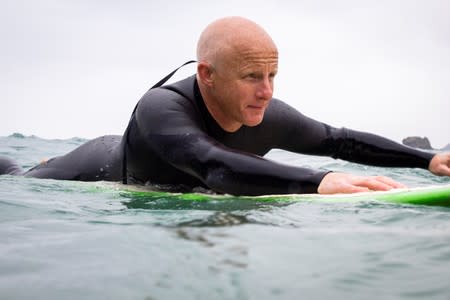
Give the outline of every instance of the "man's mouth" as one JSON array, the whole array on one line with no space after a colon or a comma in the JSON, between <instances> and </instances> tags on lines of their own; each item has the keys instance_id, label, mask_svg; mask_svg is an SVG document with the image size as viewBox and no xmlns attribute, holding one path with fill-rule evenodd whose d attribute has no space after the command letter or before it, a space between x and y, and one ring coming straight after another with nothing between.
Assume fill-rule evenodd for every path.
<instances>
[{"instance_id":1,"label":"man's mouth","mask_svg":"<svg viewBox=\"0 0 450 300\"><path fill-rule=\"evenodd\" d=\"M264 106L254 105L248 105L247 107L251 109L259 110L263 110L264 108Z\"/></svg>"}]
</instances>

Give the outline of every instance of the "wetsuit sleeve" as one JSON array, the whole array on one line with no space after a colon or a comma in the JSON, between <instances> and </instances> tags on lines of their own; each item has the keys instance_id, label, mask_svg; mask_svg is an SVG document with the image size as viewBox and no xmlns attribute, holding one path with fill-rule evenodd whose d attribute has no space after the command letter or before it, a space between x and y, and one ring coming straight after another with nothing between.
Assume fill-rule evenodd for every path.
<instances>
[{"instance_id":1,"label":"wetsuit sleeve","mask_svg":"<svg viewBox=\"0 0 450 300\"><path fill-rule=\"evenodd\" d=\"M368 165L388 167L404 167L428 169L429 164L434 154L422 151L402 145L393 141L374 134L352 130L344 128L336 128L307 117L285 104L280 103L277 109L278 113L283 115L283 119L288 130L279 130L279 134L283 136L280 140L280 148L304 154L327 156L335 158Z\"/></svg>"},{"instance_id":2,"label":"wetsuit sleeve","mask_svg":"<svg viewBox=\"0 0 450 300\"><path fill-rule=\"evenodd\" d=\"M136 121L140 131L148 142L148 147L162 159L174 167L199 179L207 186L215 191L238 195L285 194L292 193L316 193L319 184L327 172L285 165L245 152L235 150L225 146L207 135L201 128L201 122L199 114L195 112L196 108L185 101L179 101L176 93L155 89L148 98L152 100L141 102L136 111Z\"/></svg>"}]
</instances>

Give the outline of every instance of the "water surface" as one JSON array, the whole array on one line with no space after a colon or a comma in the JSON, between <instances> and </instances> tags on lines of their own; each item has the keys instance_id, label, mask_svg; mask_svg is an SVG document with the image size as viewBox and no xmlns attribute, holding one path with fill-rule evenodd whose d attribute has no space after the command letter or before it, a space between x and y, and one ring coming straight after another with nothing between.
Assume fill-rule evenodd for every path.
<instances>
[{"instance_id":1,"label":"water surface","mask_svg":"<svg viewBox=\"0 0 450 300\"><path fill-rule=\"evenodd\" d=\"M191 202L130 196L114 189L101 190L88 183L48 180L8 176L0 176L0 299L301 299L450 299L450 208L393 204L370 201L355 203L321 203L307 202L285 203L262 203L240 200ZM425 170L373 168L326 158L302 156L275 150L268 156L285 163L364 174L388 175L410 186L450 183L447 178L432 177ZM84 139L50 140L17 135L0 138L0 154L15 158L23 167L31 167L42 159L65 153L82 143Z\"/></svg>"}]
</instances>

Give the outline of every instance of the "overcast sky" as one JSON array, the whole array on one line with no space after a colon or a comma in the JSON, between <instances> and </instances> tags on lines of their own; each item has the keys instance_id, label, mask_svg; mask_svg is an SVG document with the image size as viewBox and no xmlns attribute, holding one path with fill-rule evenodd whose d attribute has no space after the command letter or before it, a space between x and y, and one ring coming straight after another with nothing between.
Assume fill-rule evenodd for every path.
<instances>
[{"instance_id":1,"label":"overcast sky","mask_svg":"<svg viewBox=\"0 0 450 300\"><path fill-rule=\"evenodd\" d=\"M222 16L239 15L252 19L265 28L278 46L280 55L279 69L274 96L285 101L307 115L335 126L373 132L398 141L410 135L428 136L434 147L439 148L450 142L450 0L433 0L339 1L330 0L290 1L229 1L51 0L0 0L0 80L1 104L0 137L16 132L48 138L94 137L106 134L122 134L135 104L148 88L180 64L195 57L196 42L203 28L212 21ZM195 66L188 66L173 79L180 79L195 72Z\"/></svg>"}]
</instances>

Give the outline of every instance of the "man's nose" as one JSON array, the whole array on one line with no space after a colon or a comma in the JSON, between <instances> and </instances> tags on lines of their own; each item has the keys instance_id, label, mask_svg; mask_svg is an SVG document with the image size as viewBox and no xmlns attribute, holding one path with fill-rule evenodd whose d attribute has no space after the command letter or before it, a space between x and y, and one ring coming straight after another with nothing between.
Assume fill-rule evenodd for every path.
<instances>
[{"instance_id":1,"label":"man's nose","mask_svg":"<svg viewBox=\"0 0 450 300\"><path fill-rule=\"evenodd\" d=\"M273 92L273 81L268 77L263 77L265 78L261 81L256 94L257 98L263 100L269 100L272 98Z\"/></svg>"}]
</instances>

